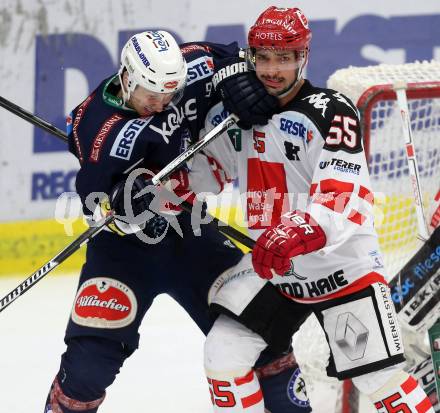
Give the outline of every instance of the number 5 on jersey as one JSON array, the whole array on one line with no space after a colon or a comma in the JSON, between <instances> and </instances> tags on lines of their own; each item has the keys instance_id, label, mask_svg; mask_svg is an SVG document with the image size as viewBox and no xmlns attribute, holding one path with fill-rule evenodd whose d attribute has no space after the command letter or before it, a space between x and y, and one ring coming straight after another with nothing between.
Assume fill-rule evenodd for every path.
<instances>
[{"instance_id":1,"label":"number 5 on jersey","mask_svg":"<svg viewBox=\"0 0 440 413\"><path fill-rule=\"evenodd\" d=\"M227 381L221 381L209 378L208 377L209 388L212 404L221 407L233 407L236 405L236 401L232 392L224 389L225 388L231 387L231 383Z\"/></svg>"},{"instance_id":2,"label":"number 5 on jersey","mask_svg":"<svg viewBox=\"0 0 440 413\"><path fill-rule=\"evenodd\" d=\"M259 153L264 153L265 151L265 143L264 138L265 140L265 134L264 132L260 132L254 129L253 131L253 135L254 149Z\"/></svg>"}]
</instances>

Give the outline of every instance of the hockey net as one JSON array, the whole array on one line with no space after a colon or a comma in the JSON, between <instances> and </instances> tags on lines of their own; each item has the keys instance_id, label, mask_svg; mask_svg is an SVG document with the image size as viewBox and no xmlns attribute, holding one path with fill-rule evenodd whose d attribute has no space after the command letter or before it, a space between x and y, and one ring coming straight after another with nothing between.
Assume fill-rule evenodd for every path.
<instances>
[{"instance_id":1,"label":"hockey net","mask_svg":"<svg viewBox=\"0 0 440 413\"><path fill-rule=\"evenodd\" d=\"M417 237L418 229L412 184L409 172L400 111L396 101L395 85L405 83L408 102L410 120L418 164L425 216L430 232L440 221L440 124L440 62L433 61L398 65L381 65L358 68L354 67L338 70L329 78L327 86L348 96L357 106L360 112L366 154L369 165L372 188L375 194L375 223L386 268L390 278L396 274L420 247ZM316 320L309 319L301 329L296 339L295 352L303 370L307 381L313 383L317 380L325 380L324 365L320 359L323 354L325 358L328 352L323 336L317 340L316 335L319 328ZM348 391L343 391L337 411L343 413L352 413L366 410L357 410L357 400L350 400ZM350 384L345 382L344 387L350 388ZM300 354L305 347L307 354Z\"/></svg>"}]
</instances>

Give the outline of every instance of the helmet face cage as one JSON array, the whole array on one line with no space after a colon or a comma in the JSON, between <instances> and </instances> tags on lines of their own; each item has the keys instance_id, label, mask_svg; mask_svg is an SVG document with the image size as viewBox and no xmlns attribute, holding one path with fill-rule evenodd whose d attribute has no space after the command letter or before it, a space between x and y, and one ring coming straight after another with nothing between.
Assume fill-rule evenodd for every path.
<instances>
[{"instance_id":1,"label":"helmet face cage","mask_svg":"<svg viewBox=\"0 0 440 413\"><path fill-rule=\"evenodd\" d=\"M288 70L297 70L296 82L292 87L303 77L304 68L306 67L309 53L309 46L312 34L309 28L307 19L300 9L296 8L279 8L271 6L260 14L254 25L250 29L248 35L248 43L249 47L246 53L246 58L249 68L260 71L264 71L264 54L259 60L257 51L266 50L281 55L285 52L294 52L294 59L287 59L284 63L282 58L276 59L274 63L270 65L271 69Z\"/></svg>"},{"instance_id":2,"label":"helmet face cage","mask_svg":"<svg viewBox=\"0 0 440 413\"><path fill-rule=\"evenodd\" d=\"M158 97L164 99L174 93L172 102L177 103L182 97L186 83L187 71L187 65L178 45L172 36L168 33L164 31L148 31L135 35L127 42L122 51L121 56L121 64L119 72L120 83L123 87L123 73L127 72L128 79L127 88L122 87L123 97L124 102L127 102L132 94L138 86L142 87Z\"/></svg>"},{"instance_id":3,"label":"helmet face cage","mask_svg":"<svg viewBox=\"0 0 440 413\"><path fill-rule=\"evenodd\" d=\"M273 53L280 56L279 62L274 65L280 70L293 70L302 69L305 65L307 61L308 49L302 49L296 50L290 49L268 48L251 48L253 47L245 49L245 58L249 69L256 70L258 65L259 70L264 64L263 59L266 51ZM293 54L294 59L288 59L282 57L288 54Z\"/></svg>"}]
</instances>

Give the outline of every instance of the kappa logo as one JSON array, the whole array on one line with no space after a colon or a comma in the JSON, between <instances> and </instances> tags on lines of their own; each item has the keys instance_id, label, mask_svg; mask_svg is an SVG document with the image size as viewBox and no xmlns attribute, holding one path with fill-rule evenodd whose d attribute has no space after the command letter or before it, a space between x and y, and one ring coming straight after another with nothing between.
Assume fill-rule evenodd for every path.
<instances>
[{"instance_id":1,"label":"kappa logo","mask_svg":"<svg viewBox=\"0 0 440 413\"><path fill-rule=\"evenodd\" d=\"M325 113L327 109L328 103L330 102L330 98L326 97L325 98L326 94L322 92L318 94L313 94L306 97L301 100L308 100L309 103L316 109L320 109L321 111L322 116L325 117Z\"/></svg>"},{"instance_id":2,"label":"kappa logo","mask_svg":"<svg viewBox=\"0 0 440 413\"><path fill-rule=\"evenodd\" d=\"M339 92L337 92L332 95L340 102L343 103L347 106L354 112L356 117L360 116L359 115L357 110L349 101L346 97Z\"/></svg>"},{"instance_id":3,"label":"kappa logo","mask_svg":"<svg viewBox=\"0 0 440 413\"><path fill-rule=\"evenodd\" d=\"M197 111L196 98L192 98L187 101L184 106L176 106L171 103L170 108L169 113L165 121L163 121L161 127L150 124L149 128L160 135L167 144L169 143L169 139L172 135L180 126L183 122L186 116L189 121L197 119Z\"/></svg>"}]
</instances>

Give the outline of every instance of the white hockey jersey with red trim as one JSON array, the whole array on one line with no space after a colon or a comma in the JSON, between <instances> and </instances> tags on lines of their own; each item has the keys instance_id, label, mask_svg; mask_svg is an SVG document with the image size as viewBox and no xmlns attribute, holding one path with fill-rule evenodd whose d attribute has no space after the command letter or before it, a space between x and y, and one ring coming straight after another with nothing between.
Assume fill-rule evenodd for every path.
<instances>
[{"instance_id":1,"label":"white hockey jersey with red trim","mask_svg":"<svg viewBox=\"0 0 440 413\"><path fill-rule=\"evenodd\" d=\"M207 147L204 160L201 155L194 161L191 174L193 189L197 192L218 192L223 184L238 177L240 194L250 234L255 240L263 230L276 223L282 213L297 209L309 212L327 234L327 245L321 250L294 258L290 277L275 277L271 280L286 293L299 299L316 301L347 294L364 287L374 281L383 281L385 274L379 249L377 235L373 225L373 195L370 189L369 175L363 147L357 109L348 98L333 90L317 88L305 81L297 96L278 113L271 118L266 126L256 126L248 131L233 127ZM220 103L209 112L206 122L206 133L228 115ZM206 158L211 166L211 173L205 170Z\"/></svg>"}]
</instances>

